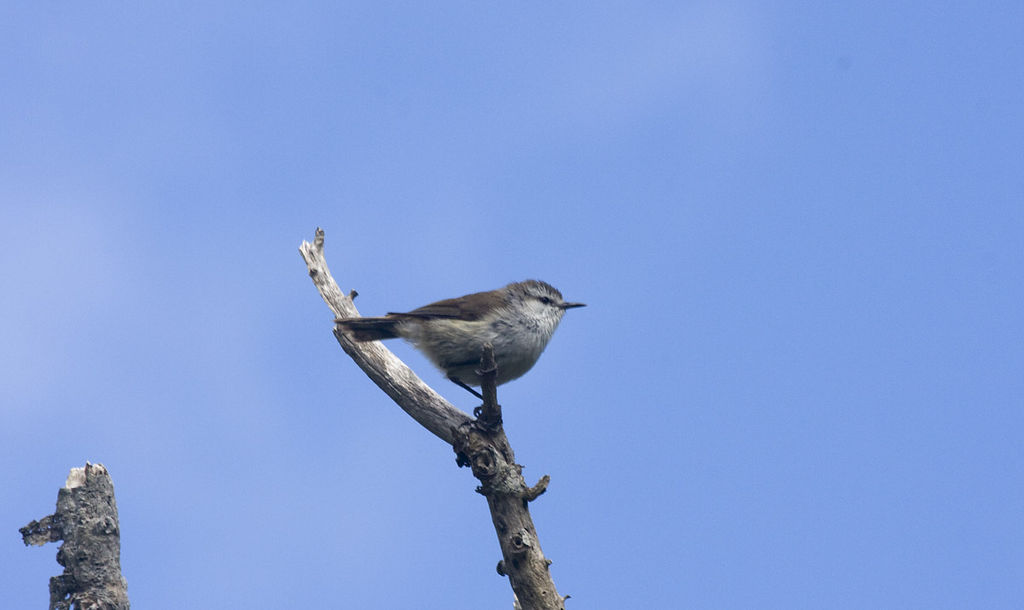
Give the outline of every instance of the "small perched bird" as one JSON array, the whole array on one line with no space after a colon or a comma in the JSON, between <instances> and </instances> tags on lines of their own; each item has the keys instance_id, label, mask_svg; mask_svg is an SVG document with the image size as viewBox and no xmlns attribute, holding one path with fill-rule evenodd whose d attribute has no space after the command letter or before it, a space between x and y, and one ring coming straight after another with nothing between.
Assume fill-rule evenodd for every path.
<instances>
[{"instance_id":1,"label":"small perched bird","mask_svg":"<svg viewBox=\"0 0 1024 610\"><path fill-rule=\"evenodd\" d=\"M480 386L482 381L478 372L482 348L485 342L492 343L497 369L496 384L500 385L524 375L537 361L567 309L581 307L583 303L566 302L558 290L543 281L525 280L492 291L475 293L456 298L442 300L405 313L389 313L383 317L338 318L335 322L347 331L354 340L362 342L400 337L409 341L429 358L452 381L479 397L470 386Z\"/></svg>"}]
</instances>

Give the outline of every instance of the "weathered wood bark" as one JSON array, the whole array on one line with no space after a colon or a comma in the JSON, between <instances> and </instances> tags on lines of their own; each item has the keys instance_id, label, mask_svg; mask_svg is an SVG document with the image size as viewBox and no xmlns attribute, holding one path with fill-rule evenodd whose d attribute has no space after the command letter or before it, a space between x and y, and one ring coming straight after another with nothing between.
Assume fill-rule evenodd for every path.
<instances>
[{"instance_id":1,"label":"weathered wood bark","mask_svg":"<svg viewBox=\"0 0 1024 610\"><path fill-rule=\"evenodd\" d=\"M484 400L476 420L443 399L379 342L355 343L338 328L333 333L344 350L370 378L404 410L431 432L454 447L459 466L471 466L474 475L481 483L477 491L486 497L503 556L498 565L499 574L508 576L519 605L526 610L564 610L564 598L558 594L548 569L551 562L544 557L528 508L528 503L544 492L548 483L547 475L532 489L526 485L502 426L501 411L496 398L495 378L497 371L491 347L485 346L481 371L485 373L482 389ZM316 287L336 317L354 317L359 315L352 302L356 292L344 295L332 278L323 255L324 233L318 228L313 243L303 242L300 249Z\"/></svg>"},{"instance_id":2,"label":"weathered wood bark","mask_svg":"<svg viewBox=\"0 0 1024 610\"><path fill-rule=\"evenodd\" d=\"M334 333L341 347L372 380L407 413L428 430L449 444L453 442L453 430L471 421L469 416L449 403L425 383L406 365L379 342L358 343L352 340L336 327ZM324 232L318 228L313 243L303 242L299 249L306 263L311 277L321 296L336 318L358 317L359 313L353 302L356 292L344 295L332 277L323 254L324 244Z\"/></svg>"},{"instance_id":3,"label":"weathered wood bark","mask_svg":"<svg viewBox=\"0 0 1024 610\"><path fill-rule=\"evenodd\" d=\"M59 490L55 513L20 529L25 544L41 546L48 542L64 541L57 553L57 562L65 568L63 574L50 579L50 610L68 610L75 608L94 610L128 610L129 604L126 587L120 568L120 533L118 516L112 481L104 466L88 464L83 468L72 468L65 486Z\"/></svg>"},{"instance_id":4,"label":"weathered wood bark","mask_svg":"<svg viewBox=\"0 0 1024 610\"><path fill-rule=\"evenodd\" d=\"M528 488L522 475L522 466L515 463L514 453L503 430L501 408L496 399L495 379L497 371L491 344L484 344L481 364L483 404L479 409L479 417L473 422L458 429L454 445L458 464L471 466L474 476L482 483L476 490L486 497L504 559L498 565L498 573L508 576L520 606L525 609L564 609L564 599L557 593L548 569L551 562L544 557L528 508L528 503L546 491L549 478L546 474L534 487Z\"/></svg>"}]
</instances>

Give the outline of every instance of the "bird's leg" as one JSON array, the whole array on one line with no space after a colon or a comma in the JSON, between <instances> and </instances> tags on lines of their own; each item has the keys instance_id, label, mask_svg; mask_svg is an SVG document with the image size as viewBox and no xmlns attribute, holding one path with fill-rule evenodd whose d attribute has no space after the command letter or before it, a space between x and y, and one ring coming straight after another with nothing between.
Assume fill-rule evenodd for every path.
<instances>
[{"instance_id":1,"label":"bird's leg","mask_svg":"<svg viewBox=\"0 0 1024 610\"><path fill-rule=\"evenodd\" d=\"M457 378L453 377L448 377L448 379L457 385L463 388L478 398L482 400L483 398L482 394L481 394Z\"/></svg>"}]
</instances>

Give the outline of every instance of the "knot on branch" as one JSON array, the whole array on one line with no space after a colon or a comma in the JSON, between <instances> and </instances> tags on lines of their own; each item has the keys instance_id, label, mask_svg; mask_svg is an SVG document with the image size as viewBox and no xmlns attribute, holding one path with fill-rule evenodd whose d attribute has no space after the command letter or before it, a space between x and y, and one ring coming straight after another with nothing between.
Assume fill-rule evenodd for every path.
<instances>
[{"instance_id":1,"label":"knot on branch","mask_svg":"<svg viewBox=\"0 0 1024 610\"><path fill-rule=\"evenodd\" d=\"M482 483L476 490L482 494L524 495L525 485L522 479L520 466L511 461L511 457L503 452L501 446L496 444L491 434L472 424L467 424L455 430L453 445L456 453L458 466L470 466L474 476Z\"/></svg>"},{"instance_id":2,"label":"knot on branch","mask_svg":"<svg viewBox=\"0 0 1024 610\"><path fill-rule=\"evenodd\" d=\"M534 545L534 540L532 535L525 529L519 529L510 537L510 547L513 553L517 555L521 555L530 551Z\"/></svg>"},{"instance_id":3,"label":"knot on branch","mask_svg":"<svg viewBox=\"0 0 1024 610\"><path fill-rule=\"evenodd\" d=\"M493 478L501 467L500 462L493 447L488 446L484 446L471 457L471 468L475 476L480 479L489 479Z\"/></svg>"}]
</instances>

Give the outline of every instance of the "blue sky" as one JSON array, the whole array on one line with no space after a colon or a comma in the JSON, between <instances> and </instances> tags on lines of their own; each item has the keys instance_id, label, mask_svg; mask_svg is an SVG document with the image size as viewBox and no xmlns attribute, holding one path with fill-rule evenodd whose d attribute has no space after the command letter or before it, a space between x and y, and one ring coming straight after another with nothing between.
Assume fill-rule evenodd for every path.
<instances>
[{"instance_id":1,"label":"blue sky","mask_svg":"<svg viewBox=\"0 0 1024 610\"><path fill-rule=\"evenodd\" d=\"M493 570L500 556L483 498L449 449L402 414L341 352L296 248L321 225L333 274L368 316L531 278L544 279L589 308L570 311L534 371L500 389L507 430L529 482L550 473L552 486L531 508L558 587L576 608L1024 608L1024 112L1024 5L992 3L607 3L484 5L477 3L180 3L153 5L34 2L0 6L0 316L0 457L4 457L0 589L11 608L43 607L57 547L22 548L16 528L50 513L69 467L102 461L113 474L121 516L123 567L132 601L139 608L510 608L511 590ZM476 406L409 347L391 348L462 409Z\"/></svg>"}]
</instances>

